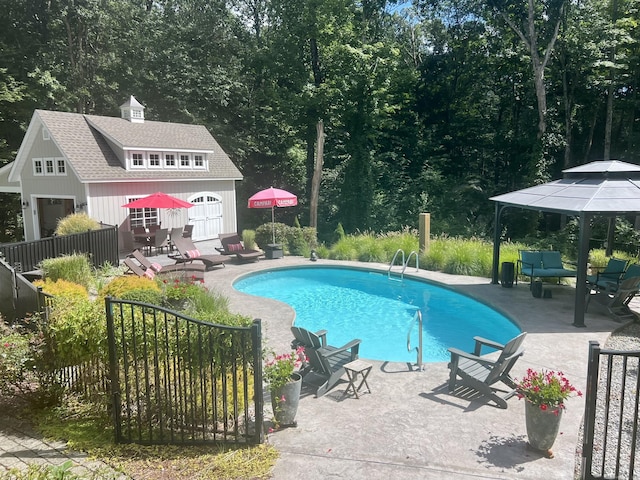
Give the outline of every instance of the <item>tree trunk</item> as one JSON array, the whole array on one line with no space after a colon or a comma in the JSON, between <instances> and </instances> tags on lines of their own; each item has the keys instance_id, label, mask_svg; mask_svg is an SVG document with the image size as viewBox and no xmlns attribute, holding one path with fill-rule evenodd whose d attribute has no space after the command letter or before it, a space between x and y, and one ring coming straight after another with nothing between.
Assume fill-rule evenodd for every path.
<instances>
[{"instance_id":1,"label":"tree trunk","mask_svg":"<svg viewBox=\"0 0 640 480\"><path fill-rule=\"evenodd\" d=\"M323 122L322 119L318 121L316 128L317 130L317 143L314 172L312 180L310 204L310 226L317 229L318 225L318 207L320 186L322 178L323 158L324 142L325 138Z\"/></svg>"}]
</instances>

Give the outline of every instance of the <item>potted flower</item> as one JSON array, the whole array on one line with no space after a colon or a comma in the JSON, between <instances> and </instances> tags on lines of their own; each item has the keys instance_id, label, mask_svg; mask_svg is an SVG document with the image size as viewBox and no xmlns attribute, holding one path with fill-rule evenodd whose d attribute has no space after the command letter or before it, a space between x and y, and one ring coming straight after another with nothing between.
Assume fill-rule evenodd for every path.
<instances>
[{"instance_id":1,"label":"potted flower","mask_svg":"<svg viewBox=\"0 0 640 480\"><path fill-rule=\"evenodd\" d=\"M529 444L535 449L547 452L549 457L553 456L551 448L557 436L562 413L565 408L565 401L574 395L582 396L582 392L578 391L569 381L562 372L528 369L526 374L521 380L516 382L516 390L518 398L526 400L525 407L526 425Z\"/></svg>"},{"instance_id":2,"label":"potted flower","mask_svg":"<svg viewBox=\"0 0 640 480\"><path fill-rule=\"evenodd\" d=\"M307 360L304 351L304 347L298 347L297 349L289 353L274 355L265 362L264 371L264 378L269 386L276 427L283 426L295 426L295 417L297 410L301 388L302 375L298 371Z\"/></svg>"}]
</instances>

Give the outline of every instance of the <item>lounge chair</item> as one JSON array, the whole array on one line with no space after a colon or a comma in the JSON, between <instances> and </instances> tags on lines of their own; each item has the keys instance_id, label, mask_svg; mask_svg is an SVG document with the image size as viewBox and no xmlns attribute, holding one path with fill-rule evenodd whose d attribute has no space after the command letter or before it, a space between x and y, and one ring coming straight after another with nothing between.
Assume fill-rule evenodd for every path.
<instances>
[{"instance_id":1,"label":"lounge chair","mask_svg":"<svg viewBox=\"0 0 640 480\"><path fill-rule=\"evenodd\" d=\"M190 238L174 238L174 244L177 250L177 253L168 255L178 263L186 263L201 262L205 265L207 270L211 269L215 266L225 266L225 262L229 261L230 257L223 255L203 255L192 242Z\"/></svg>"},{"instance_id":2,"label":"lounge chair","mask_svg":"<svg viewBox=\"0 0 640 480\"><path fill-rule=\"evenodd\" d=\"M460 383L484 395L497 404L498 407L506 409L507 405L506 400L515 395L516 384L509 374L512 368L518 359L525 352L521 345L527 333L525 331L504 345L496 342L479 337L474 337L475 347L473 355L454 348L448 348L451 355L449 386L449 391L453 392ZM481 356L482 345L501 351L499 358L495 360L490 360ZM498 381L509 387L507 391L499 389L494 386Z\"/></svg>"},{"instance_id":3,"label":"lounge chair","mask_svg":"<svg viewBox=\"0 0 640 480\"><path fill-rule=\"evenodd\" d=\"M193 271L200 272L204 272L206 268L204 264L196 264L184 262L171 265L162 265L151 261L143 255L143 254L139 249L135 249L128 255L134 258L145 270L151 268L158 273Z\"/></svg>"},{"instance_id":4,"label":"lounge chair","mask_svg":"<svg viewBox=\"0 0 640 480\"><path fill-rule=\"evenodd\" d=\"M640 266L634 264L629 267L619 283L613 282L609 282L605 288L601 287L591 290L587 298L586 311L592 298L599 304L605 307L610 316L616 321L633 320L637 318L636 314L632 312L628 305L633 298L637 295L640 290Z\"/></svg>"},{"instance_id":5,"label":"lounge chair","mask_svg":"<svg viewBox=\"0 0 640 480\"><path fill-rule=\"evenodd\" d=\"M183 237L183 229L180 227L175 227L170 230L169 238L170 240L170 249L172 252L175 248L175 239Z\"/></svg>"},{"instance_id":6,"label":"lounge chair","mask_svg":"<svg viewBox=\"0 0 640 480\"><path fill-rule=\"evenodd\" d=\"M627 268L628 261L611 257L608 262L604 270L597 272L596 275L587 275L587 283L592 288L608 288L607 284L612 282L617 284L619 283Z\"/></svg>"},{"instance_id":7,"label":"lounge chair","mask_svg":"<svg viewBox=\"0 0 640 480\"><path fill-rule=\"evenodd\" d=\"M306 348L305 353L309 361L310 371L303 376L303 383L311 386L316 389L316 397L320 397L324 395L338 383L345 372L344 365L358 358L358 354L360 339L355 339L340 347L312 348Z\"/></svg>"},{"instance_id":8,"label":"lounge chair","mask_svg":"<svg viewBox=\"0 0 640 480\"><path fill-rule=\"evenodd\" d=\"M220 234L219 236L222 246L215 249L223 255L236 256L241 261L257 261L263 252L257 250L245 248L241 237L236 233L232 234Z\"/></svg>"},{"instance_id":9,"label":"lounge chair","mask_svg":"<svg viewBox=\"0 0 640 480\"><path fill-rule=\"evenodd\" d=\"M128 271L140 277L146 277L144 278L154 279L156 275L180 278L184 280L203 281L204 279L204 272L191 270L181 270L162 272L157 272L152 268L146 268L135 262L133 258L128 257L123 260L124 264L128 267Z\"/></svg>"}]
</instances>

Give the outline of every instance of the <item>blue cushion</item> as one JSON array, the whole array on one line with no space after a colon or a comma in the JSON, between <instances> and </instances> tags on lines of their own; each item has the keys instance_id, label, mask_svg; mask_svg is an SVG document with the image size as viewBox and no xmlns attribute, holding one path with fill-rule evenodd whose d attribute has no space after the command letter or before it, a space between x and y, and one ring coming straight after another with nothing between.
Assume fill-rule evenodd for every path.
<instances>
[{"instance_id":1,"label":"blue cushion","mask_svg":"<svg viewBox=\"0 0 640 480\"><path fill-rule=\"evenodd\" d=\"M536 269L538 268L542 268L542 252L536 251L521 251L521 260L523 265L523 269L529 270L532 268Z\"/></svg>"},{"instance_id":2,"label":"blue cushion","mask_svg":"<svg viewBox=\"0 0 640 480\"><path fill-rule=\"evenodd\" d=\"M563 265L561 257L560 252L556 251L542 251L542 260L543 268L548 269L563 269Z\"/></svg>"}]
</instances>

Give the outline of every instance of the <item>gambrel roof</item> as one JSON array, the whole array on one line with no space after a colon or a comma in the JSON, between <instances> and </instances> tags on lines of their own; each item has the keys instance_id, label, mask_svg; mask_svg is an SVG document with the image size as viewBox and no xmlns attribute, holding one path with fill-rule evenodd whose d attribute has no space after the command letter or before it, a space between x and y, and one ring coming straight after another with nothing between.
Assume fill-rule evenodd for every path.
<instances>
[{"instance_id":1,"label":"gambrel roof","mask_svg":"<svg viewBox=\"0 0 640 480\"><path fill-rule=\"evenodd\" d=\"M165 180L242 179L242 174L204 126L144 120L144 123L134 123L122 118L90 115L42 110L36 110L17 156L10 180L18 180L31 146L42 125L49 131L51 139L66 158L71 168L82 183L135 180ZM126 169L116 153L118 150L123 152L129 150L166 151L197 153L207 154L209 170L153 169Z\"/></svg>"}]
</instances>

